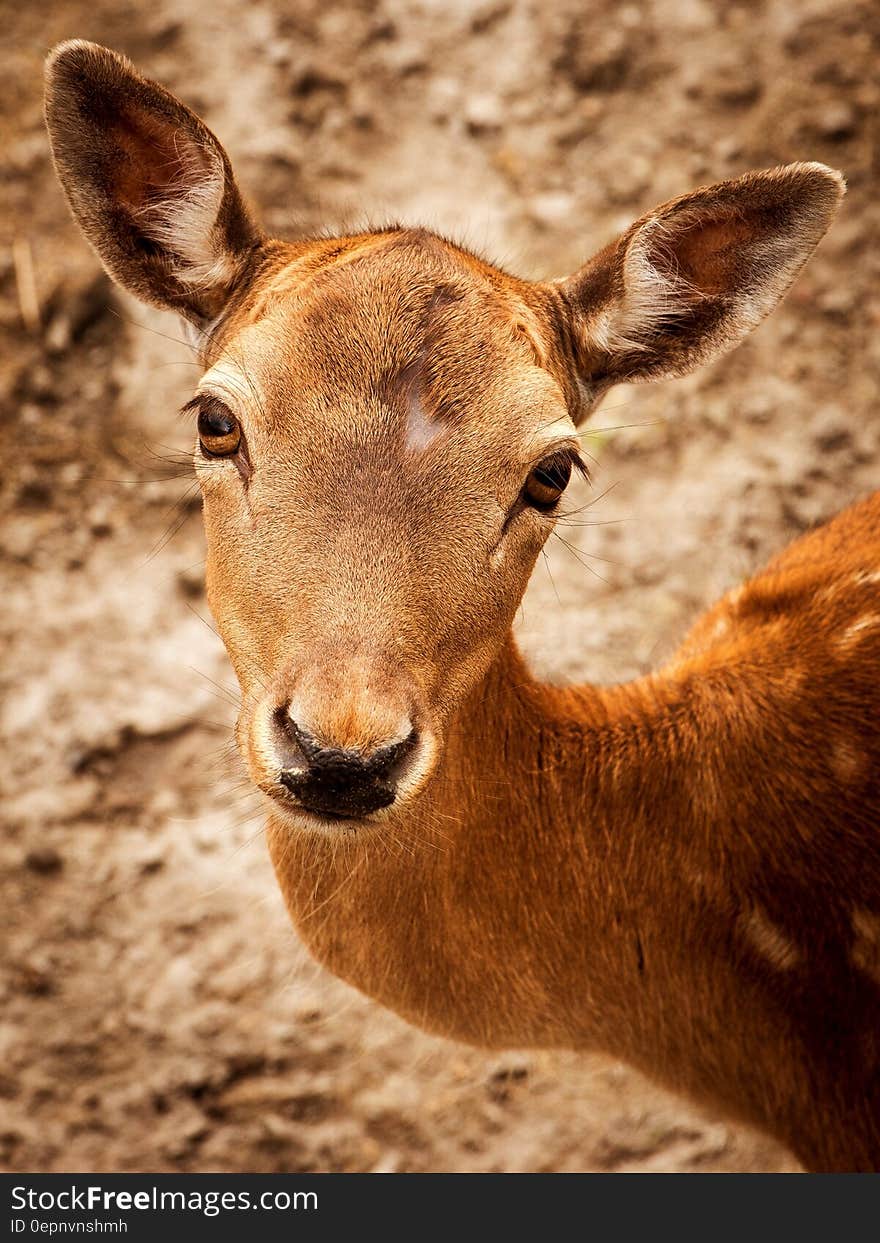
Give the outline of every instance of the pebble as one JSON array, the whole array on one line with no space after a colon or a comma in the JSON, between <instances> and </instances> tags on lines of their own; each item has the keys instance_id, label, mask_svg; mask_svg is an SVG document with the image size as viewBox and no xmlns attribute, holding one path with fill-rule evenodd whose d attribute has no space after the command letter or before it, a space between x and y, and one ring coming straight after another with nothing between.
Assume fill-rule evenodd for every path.
<instances>
[{"instance_id":1,"label":"pebble","mask_svg":"<svg viewBox=\"0 0 880 1243\"><path fill-rule=\"evenodd\" d=\"M39 536L37 525L26 515L9 517L4 527L0 547L5 555L14 560L25 563L29 562L35 552Z\"/></svg>"},{"instance_id":2,"label":"pebble","mask_svg":"<svg viewBox=\"0 0 880 1243\"><path fill-rule=\"evenodd\" d=\"M855 305L856 295L852 288L843 284L836 285L822 293L818 300L820 306L823 312L832 317L846 318L852 311Z\"/></svg>"},{"instance_id":3,"label":"pebble","mask_svg":"<svg viewBox=\"0 0 880 1243\"><path fill-rule=\"evenodd\" d=\"M630 74L634 59L632 43L627 33L620 29L608 29L586 32L575 26L575 35L568 47L567 66L571 80L578 89L585 91L611 92L620 88Z\"/></svg>"},{"instance_id":4,"label":"pebble","mask_svg":"<svg viewBox=\"0 0 880 1243\"><path fill-rule=\"evenodd\" d=\"M19 971L21 991L30 996L41 997L50 995L54 990L54 983L49 965L40 960L35 959L20 963Z\"/></svg>"},{"instance_id":5,"label":"pebble","mask_svg":"<svg viewBox=\"0 0 880 1243\"><path fill-rule=\"evenodd\" d=\"M529 213L536 223L546 227L554 228L570 220L574 210L574 199L572 195L566 192L548 192L535 195L530 204Z\"/></svg>"},{"instance_id":6,"label":"pebble","mask_svg":"<svg viewBox=\"0 0 880 1243\"><path fill-rule=\"evenodd\" d=\"M205 578L204 565L193 565L185 568L178 572L176 581L181 594L187 599L198 599L204 594L205 586Z\"/></svg>"},{"instance_id":7,"label":"pebble","mask_svg":"<svg viewBox=\"0 0 880 1243\"><path fill-rule=\"evenodd\" d=\"M840 408L831 407L816 412L811 421L811 430L813 442L820 451L827 452L838 451L852 444L853 434L851 424Z\"/></svg>"},{"instance_id":8,"label":"pebble","mask_svg":"<svg viewBox=\"0 0 880 1243\"><path fill-rule=\"evenodd\" d=\"M467 102L464 115L468 130L473 134L481 134L500 130L504 122L505 114L500 100L494 95L486 93L472 96Z\"/></svg>"},{"instance_id":9,"label":"pebble","mask_svg":"<svg viewBox=\"0 0 880 1243\"><path fill-rule=\"evenodd\" d=\"M139 873L144 876L156 874L165 867L165 859L160 849L154 851L146 854L139 860L138 867Z\"/></svg>"},{"instance_id":10,"label":"pebble","mask_svg":"<svg viewBox=\"0 0 880 1243\"><path fill-rule=\"evenodd\" d=\"M819 110L816 119L816 130L822 136L832 141L843 141L853 136L857 126L857 115L855 110L848 102L832 102Z\"/></svg>"},{"instance_id":11,"label":"pebble","mask_svg":"<svg viewBox=\"0 0 880 1243\"><path fill-rule=\"evenodd\" d=\"M54 847L46 846L32 849L25 855L25 863L28 869L37 873L47 875L58 873L63 867L63 858Z\"/></svg>"},{"instance_id":12,"label":"pebble","mask_svg":"<svg viewBox=\"0 0 880 1243\"><path fill-rule=\"evenodd\" d=\"M72 344L80 339L91 326L110 314L114 294L108 278L102 273L73 292L61 291L58 297L59 309L49 322L44 337L44 346L48 354L57 356L66 352Z\"/></svg>"}]
</instances>

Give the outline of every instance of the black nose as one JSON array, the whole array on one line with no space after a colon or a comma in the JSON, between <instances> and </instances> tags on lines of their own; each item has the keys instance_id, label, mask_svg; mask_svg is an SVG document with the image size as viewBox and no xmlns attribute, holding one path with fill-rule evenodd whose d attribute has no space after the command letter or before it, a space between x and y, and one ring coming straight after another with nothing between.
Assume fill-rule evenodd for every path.
<instances>
[{"instance_id":1,"label":"black nose","mask_svg":"<svg viewBox=\"0 0 880 1243\"><path fill-rule=\"evenodd\" d=\"M356 818L390 805L395 800L397 777L401 763L416 745L417 737L414 729L407 738L380 747L368 753L323 746L305 729L292 720L285 709L276 713L278 753L282 764L279 780L307 810L332 818Z\"/></svg>"}]
</instances>

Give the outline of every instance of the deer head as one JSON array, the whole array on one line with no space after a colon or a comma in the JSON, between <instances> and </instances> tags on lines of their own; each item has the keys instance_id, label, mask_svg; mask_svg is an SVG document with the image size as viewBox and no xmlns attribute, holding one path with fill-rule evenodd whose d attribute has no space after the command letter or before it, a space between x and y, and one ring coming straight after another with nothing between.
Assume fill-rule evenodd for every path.
<instances>
[{"instance_id":1,"label":"deer head","mask_svg":"<svg viewBox=\"0 0 880 1243\"><path fill-rule=\"evenodd\" d=\"M568 280L520 281L431 232L401 227L351 236L285 242L266 238L245 206L220 143L187 107L109 50L76 40L55 49L47 68L47 119L57 170L75 216L109 272L137 297L178 312L195 328L204 373L188 406L197 431L195 467L204 498L209 601L243 691L238 738L254 780L271 799L277 816L300 828L332 832L341 823L363 827L399 815L431 779L457 717L505 642L514 614L573 471L583 470L576 431L611 384L683 375L737 344L779 301L825 232L842 193L842 177L820 164L794 164L696 190L647 213Z\"/></svg>"}]
</instances>

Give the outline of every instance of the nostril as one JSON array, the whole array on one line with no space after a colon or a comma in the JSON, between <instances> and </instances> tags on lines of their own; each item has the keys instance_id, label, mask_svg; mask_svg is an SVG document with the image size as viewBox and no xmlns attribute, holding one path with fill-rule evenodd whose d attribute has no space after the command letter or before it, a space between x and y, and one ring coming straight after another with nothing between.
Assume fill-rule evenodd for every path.
<instances>
[{"instance_id":1,"label":"nostril","mask_svg":"<svg viewBox=\"0 0 880 1243\"><path fill-rule=\"evenodd\" d=\"M322 749L320 745L308 731L300 727L290 714L289 705L277 708L275 715L276 737L285 767L302 766L310 766Z\"/></svg>"},{"instance_id":2,"label":"nostril","mask_svg":"<svg viewBox=\"0 0 880 1243\"><path fill-rule=\"evenodd\" d=\"M388 778L394 776L394 770L399 768L402 763L416 747L418 736L414 727L404 739L387 745L378 749L367 758L366 765L369 771L377 777Z\"/></svg>"}]
</instances>

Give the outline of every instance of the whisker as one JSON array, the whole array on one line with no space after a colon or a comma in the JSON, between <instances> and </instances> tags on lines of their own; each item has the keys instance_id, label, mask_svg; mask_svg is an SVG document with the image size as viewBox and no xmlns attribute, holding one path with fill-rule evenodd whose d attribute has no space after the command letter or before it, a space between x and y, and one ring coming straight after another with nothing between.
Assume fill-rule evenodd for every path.
<instances>
[{"instance_id":1,"label":"whisker","mask_svg":"<svg viewBox=\"0 0 880 1243\"><path fill-rule=\"evenodd\" d=\"M577 433L578 436L600 435L617 431L651 427L664 425L668 420L662 419L656 419L643 422L602 427L588 427Z\"/></svg>"},{"instance_id":2,"label":"whisker","mask_svg":"<svg viewBox=\"0 0 880 1243\"><path fill-rule=\"evenodd\" d=\"M620 481L618 480L612 483L602 492L596 496L589 498L585 504L573 510L565 511L559 516L566 517L575 516L593 507L610 494L618 485Z\"/></svg>"},{"instance_id":3,"label":"whisker","mask_svg":"<svg viewBox=\"0 0 880 1243\"><path fill-rule=\"evenodd\" d=\"M552 573L546 547L541 548L542 555L557 601L557 603L561 605L561 600Z\"/></svg>"},{"instance_id":4,"label":"whisker","mask_svg":"<svg viewBox=\"0 0 880 1243\"><path fill-rule=\"evenodd\" d=\"M112 305L108 307L111 314L121 321L170 342L181 345L192 353L196 353L192 343L181 337L176 337L145 324L122 312ZM198 362L195 359L191 365L198 366Z\"/></svg>"},{"instance_id":5,"label":"whisker","mask_svg":"<svg viewBox=\"0 0 880 1243\"><path fill-rule=\"evenodd\" d=\"M189 666L189 669L198 676L202 678L216 688L219 693L217 697L237 708L241 706L241 701L240 696L236 697L233 692L223 686L218 682L193 666Z\"/></svg>"},{"instance_id":6,"label":"whisker","mask_svg":"<svg viewBox=\"0 0 880 1243\"><path fill-rule=\"evenodd\" d=\"M188 507L188 502L198 489L198 482L194 481L187 488L183 495L173 507L172 512L180 510L179 518L171 524L169 528L154 546L146 558L146 563L152 561L168 544L187 522L190 516L190 511Z\"/></svg>"},{"instance_id":7,"label":"whisker","mask_svg":"<svg viewBox=\"0 0 880 1243\"><path fill-rule=\"evenodd\" d=\"M577 549L556 532L554 530L553 534L575 557L587 570L605 584L610 586L610 582L606 579L584 560Z\"/></svg>"}]
</instances>

